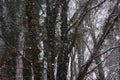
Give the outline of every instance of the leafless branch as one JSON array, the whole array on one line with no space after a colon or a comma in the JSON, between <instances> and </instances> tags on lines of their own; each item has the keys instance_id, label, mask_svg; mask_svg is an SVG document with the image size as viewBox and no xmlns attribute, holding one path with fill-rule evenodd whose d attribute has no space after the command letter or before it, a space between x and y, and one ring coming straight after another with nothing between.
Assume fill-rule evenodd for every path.
<instances>
[{"instance_id":1,"label":"leafless branch","mask_svg":"<svg viewBox=\"0 0 120 80\"><path fill-rule=\"evenodd\" d=\"M93 69L86 73L86 75L90 74L92 72L101 64L111 55L107 55L109 56L105 57L105 59L98 63L97 66L96 65Z\"/></svg>"}]
</instances>

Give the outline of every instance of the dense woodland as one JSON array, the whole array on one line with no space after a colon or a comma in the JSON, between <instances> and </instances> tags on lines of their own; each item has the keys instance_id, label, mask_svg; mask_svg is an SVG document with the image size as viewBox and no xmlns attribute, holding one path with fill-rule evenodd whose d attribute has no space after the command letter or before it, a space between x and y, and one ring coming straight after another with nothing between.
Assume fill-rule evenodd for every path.
<instances>
[{"instance_id":1,"label":"dense woodland","mask_svg":"<svg viewBox=\"0 0 120 80\"><path fill-rule=\"evenodd\" d=\"M120 80L120 0L0 0L0 80Z\"/></svg>"}]
</instances>

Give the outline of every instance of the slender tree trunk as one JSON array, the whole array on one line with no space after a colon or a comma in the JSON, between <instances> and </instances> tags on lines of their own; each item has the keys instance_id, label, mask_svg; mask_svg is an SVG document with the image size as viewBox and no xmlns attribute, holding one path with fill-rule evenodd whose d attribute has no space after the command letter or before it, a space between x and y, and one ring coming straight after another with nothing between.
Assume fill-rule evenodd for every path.
<instances>
[{"instance_id":1,"label":"slender tree trunk","mask_svg":"<svg viewBox=\"0 0 120 80\"><path fill-rule=\"evenodd\" d=\"M23 69L22 71L23 67L23 60L21 55L22 55L24 55L24 50L23 52L24 48L24 36L23 32L21 32L19 38L19 44L18 48L19 46L18 50L18 52L19 50L20 54L22 54L17 56L16 63L16 80L23 80Z\"/></svg>"},{"instance_id":2,"label":"slender tree trunk","mask_svg":"<svg viewBox=\"0 0 120 80\"><path fill-rule=\"evenodd\" d=\"M25 80L30 80L33 78L30 76L34 76L34 80L40 80L42 79L42 75L41 71L42 72L41 66L40 62L41 63L39 60L39 56L38 58L40 51L38 48L38 44L39 42L37 38L38 36L37 30L39 26L39 8L36 1L34 0L27 0L26 3L26 12L27 22L26 20L27 24L27 32L25 38L26 36L25 43L26 48L25 55L25 56L29 58L31 60L31 64L30 62L26 62L28 63L27 65L25 61L24 65L25 66L23 67L27 69L24 69L24 77ZM32 73L33 71L33 75Z\"/></svg>"},{"instance_id":3,"label":"slender tree trunk","mask_svg":"<svg viewBox=\"0 0 120 80\"><path fill-rule=\"evenodd\" d=\"M58 61L57 65L58 63L57 68L57 80L67 80L67 76L68 64L69 61L68 56L68 51L67 53L68 47L68 43L67 32L68 28L67 21L67 10L68 8L67 1L65 0L63 2L62 0L61 9L62 7L61 16L61 22L62 20L61 25L61 46L60 53L58 55Z\"/></svg>"},{"instance_id":4,"label":"slender tree trunk","mask_svg":"<svg viewBox=\"0 0 120 80\"><path fill-rule=\"evenodd\" d=\"M97 70L98 68L98 73L99 75L98 80L107 80L105 78L104 71L102 65L103 64L99 64L101 61L100 57L99 57L95 59L96 63L98 66ZM99 53L99 52L98 51L98 53Z\"/></svg>"},{"instance_id":5,"label":"slender tree trunk","mask_svg":"<svg viewBox=\"0 0 120 80\"><path fill-rule=\"evenodd\" d=\"M45 24L47 31L47 40L48 50L46 51L47 53L46 57L47 55L47 64L48 62L47 69L47 79L50 80L55 80L54 72L55 66L55 60L56 54L55 39L55 33L56 21L59 9L60 1L59 3L60 0L55 1L55 0L53 1L55 2L48 0L46 0L46 7L47 5L46 10L47 11L46 14L47 14L46 19L46 24ZM54 6L56 7L53 7Z\"/></svg>"},{"instance_id":6,"label":"slender tree trunk","mask_svg":"<svg viewBox=\"0 0 120 80\"><path fill-rule=\"evenodd\" d=\"M17 29L16 20L16 8L15 10L16 6L16 1L12 1L12 0L10 1L5 1L4 4L5 4L4 6L6 7L6 11L4 10L6 14L6 15L4 14L5 17L3 19L4 25L2 25L1 29L2 33L2 37L5 43L5 52L4 57L5 57L7 58L3 60L5 64L5 70L4 70L7 76L5 77L9 77L6 79L11 80L15 80L16 70L16 59L17 53L16 51L18 47L17 44L18 46L18 42L19 30Z\"/></svg>"}]
</instances>

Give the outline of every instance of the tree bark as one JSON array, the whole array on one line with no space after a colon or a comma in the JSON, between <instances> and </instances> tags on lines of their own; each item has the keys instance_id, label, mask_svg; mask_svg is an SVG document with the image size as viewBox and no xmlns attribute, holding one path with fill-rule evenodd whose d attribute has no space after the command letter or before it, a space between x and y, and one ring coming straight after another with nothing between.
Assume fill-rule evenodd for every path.
<instances>
[{"instance_id":1,"label":"tree bark","mask_svg":"<svg viewBox=\"0 0 120 80\"><path fill-rule=\"evenodd\" d=\"M66 0L65 0L61 2L61 46L60 53L58 55L58 60L57 65L58 63L57 68L57 80L67 80L67 73L69 60L68 55L70 53L67 52L68 48L68 39L67 32L68 28L67 19L67 15L68 5Z\"/></svg>"},{"instance_id":2,"label":"tree bark","mask_svg":"<svg viewBox=\"0 0 120 80\"><path fill-rule=\"evenodd\" d=\"M47 64L48 62L47 71L47 79L50 80L55 80L54 72L55 66L55 58L57 54L56 53L56 48L55 37L55 33L56 21L59 9L60 3L59 1L61 0L54 1L56 0L53 1L55 2L48 0L46 0L46 7L47 5L46 10L47 11L46 14L47 14L46 19L46 24L45 24L47 32L47 41L48 49L50 49L45 52L49 52L47 54Z\"/></svg>"},{"instance_id":3,"label":"tree bark","mask_svg":"<svg viewBox=\"0 0 120 80\"><path fill-rule=\"evenodd\" d=\"M2 35L2 39L4 40L5 46L5 50L4 48L5 52L3 56L4 56L4 57L2 61L3 61L5 66L4 71L6 73L3 73L7 75L3 77L6 78L8 80L15 80L16 70L16 59L17 53L16 51L18 47L17 44L18 46L18 40L19 32L20 32L18 28L17 27L16 22L17 24L16 20L17 16L16 15L16 8L15 10L16 4L15 6L16 1L12 1L12 0L10 1L5 1L4 4L6 5L4 5L6 8L6 10L4 10L6 14L2 15L3 16L5 17L0 19L2 19L1 25L2 23L1 27Z\"/></svg>"},{"instance_id":4,"label":"tree bark","mask_svg":"<svg viewBox=\"0 0 120 80\"><path fill-rule=\"evenodd\" d=\"M27 18L26 23L27 27L26 28L27 30L25 38L26 38L25 41L26 50L25 51L25 56L29 58L31 61L31 63L26 61L24 61L24 69L25 67L24 72L24 79L27 80L32 80L30 79L34 78L34 80L41 80L42 78L42 70L40 62L41 63L39 60L39 56L38 58L40 51L38 48L38 44L39 42L37 38L38 38L38 35L37 30L39 26L40 28L39 23L39 8L36 1L34 0L27 0L26 3L26 16Z\"/></svg>"}]
</instances>

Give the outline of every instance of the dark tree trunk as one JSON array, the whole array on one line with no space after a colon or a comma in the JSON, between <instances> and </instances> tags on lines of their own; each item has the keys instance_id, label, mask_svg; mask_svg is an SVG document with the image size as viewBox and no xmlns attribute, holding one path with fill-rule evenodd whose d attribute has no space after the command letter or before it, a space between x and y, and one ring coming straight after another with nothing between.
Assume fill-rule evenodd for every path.
<instances>
[{"instance_id":1,"label":"dark tree trunk","mask_svg":"<svg viewBox=\"0 0 120 80\"><path fill-rule=\"evenodd\" d=\"M19 33L20 32L17 27L16 22L17 24L16 19L16 1L12 1L12 0L10 1L5 1L5 3L4 3L6 8L6 12L5 12L6 14L4 18L2 18L1 27L2 35L2 39L3 39L5 43L5 47L4 51L5 49L5 55L4 53L5 60L3 57L3 61L5 65L5 69L4 70L6 75L8 75L5 77L9 77L5 79L11 80L15 80L16 70L16 59L17 53L16 51L18 46L16 45L18 45L18 41Z\"/></svg>"},{"instance_id":2,"label":"dark tree trunk","mask_svg":"<svg viewBox=\"0 0 120 80\"><path fill-rule=\"evenodd\" d=\"M42 73L41 73L42 71L40 62L38 57L40 52L40 50L38 48L38 44L39 42L37 38L38 37L37 30L39 26L39 8L36 1L34 0L27 0L26 3L26 16L27 18L26 23L27 27L26 28L27 30L25 38L26 38L25 40L25 44L26 48L25 53L26 58L29 58L31 62L25 61L24 59L23 63L24 61L24 71L23 69L24 76L24 80L31 80L32 78L32 76L34 76L34 80L41 80L42 78ZM32 75L32 71L33 69L33 73Z\"/></svg>"},{"instance_id":3,"label":"dark tree trunk","mask_svg":"<svg viewBox=\"0 0 120 80\"><path fill-rule=\"evenodd\" d=\"M55 52L55 21L54 23L55 19L54 21L55 18L52 17L55 15L52 15L52 10L51 12L49 0L46 2L47 7L46 11L47 10L46 24L47 34L47 39L48 37L47 43L49 48L49 52L46 54L48 55L47 60L48 65L47 70L47 79L50 80L55 80L54 73L54 66Z\"/></svg>"},{"instance_id":4,"label":"dark tree trunk","mask_svg":"<svg viewBox=\"0 0 120 80\"><path fill-rule=\"evenodd\" d=\"M56 46L55 41L55 33L56 19L58 14L59 8L60 3L58 2L61 0L55 1L52 3L52 1L48 0L46 0L46 7L47 5L46 10L47 11L46 14L47 14L46 18L46 22L45 26L46 24L47 34L47 43L49 51L50 52L47 51L45 52L49 52L47 54L48 57L47 58L48 65L47 70L47 79L50 80L55 80L54 73L55 65L54 67L55 64L56 50L55 44ZM56 7L53 7L54 6Z\"/></svg>"},{"instance_id":5,"label":"dark tree trunk","mask_svg":"<svg viewBox=\"0 0 120 80\"><path fill-rule=\"evenodd\" d=\"M68 47L68 40L67 35L68 37L67 32L68 28L67 21L67 10L68 8L67 1L65 0L63 2L62 0L61 8L62 12L61 10L61 22L62 20L61 25L61 46L60 53L58 55L58 61L57 65L58 63L57 68L57 80L66 80L67 76L68 64L69 59L68 61L68 51L67 53Z\"/></svg>"}]
</instances>

